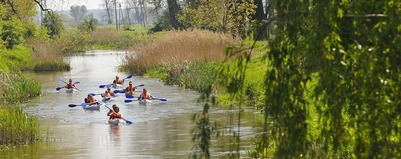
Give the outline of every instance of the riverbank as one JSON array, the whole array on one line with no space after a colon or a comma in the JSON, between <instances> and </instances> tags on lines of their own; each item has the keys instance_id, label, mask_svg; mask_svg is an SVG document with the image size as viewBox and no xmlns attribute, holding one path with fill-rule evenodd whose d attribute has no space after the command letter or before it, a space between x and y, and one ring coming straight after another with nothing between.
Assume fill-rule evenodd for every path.
<instances>
[{"instance_id":1,"label":"riverbank","mask_svg":"<svg viewBox=\"0 0 401 159\"><path fill-rule=\"evenodd\" d=\"M41 84L33 80L28 78L21 74L8 74L0 70L0 96L4 97L0 99L0 145L0 149L7 148L7 145L23 144L32 143L42 139L43 132L39 128L37 119L24 113L19 105L19 103L23 102L29 99L39 96L41 92Z\"/></svg>"}]
</instances>

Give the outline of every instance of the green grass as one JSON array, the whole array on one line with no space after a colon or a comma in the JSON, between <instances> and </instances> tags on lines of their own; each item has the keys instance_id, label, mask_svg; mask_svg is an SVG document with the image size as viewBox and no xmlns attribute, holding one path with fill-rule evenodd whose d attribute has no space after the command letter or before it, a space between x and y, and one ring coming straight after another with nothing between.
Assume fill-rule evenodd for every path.
<instances>
[{"instance_id":1,"label":"green grass","mask_svg":"<svg viewBox=\"0 0 401 159\"><path fill-rule=\"evenodd\" d=\"M19 46L15 46L14 49L10 50L0 50L1 51L0 56L0 70L2 70L8 73L18 71L20 71L21 68L30 67L32 62L33 62L33 57L31 53L31 51L28 47L17 45Z\"/></svg>"}]
</instances>

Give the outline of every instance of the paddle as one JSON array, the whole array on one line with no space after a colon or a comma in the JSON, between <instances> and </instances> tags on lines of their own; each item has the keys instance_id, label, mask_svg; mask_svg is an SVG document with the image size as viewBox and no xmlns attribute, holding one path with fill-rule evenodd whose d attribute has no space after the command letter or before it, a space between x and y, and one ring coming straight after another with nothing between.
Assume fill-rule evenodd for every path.
<instances>
[{"instance_id":1,"label":"paddle","mask_svg":"<svg viewBox=\"0 0 401 159\"><path fill-rule=\"evenodd\" d=\"M115 90L112 92L117 93L125 93L125 89L123 90ZM133 87L135 88L145 86L144 84L140 84L136 86ZM141 91L135 91L138 92L143 92Z\"/></svg>"},{"instance_id":2,"label":"paddle","mask_svg":"<svg viewBox=\"0 0 401 159\"><path fill-rule=\"evenodd\" d=\"M127 124L132 124L134 123L128 120L123 117L120 117L124 120L125 120ZM115 111L106 105L104 106L107 108L115 113L117 113Z\"/></svg>"},{"instance_id":3,"label":"paddle","mask_svg":"<svg viewBox=\"0 0 401 159\"><path fill-rule=\"evenodd\" d=\"M72 107L80 106L85 107L89 105L88 103L81 103L80 105L74 104L70 104L67 106ZM102 102L100 101L95 101L99 104L102 104Z\"/></svg>"},{"instance_id":4,"label":"paddle","mask_svg":"<svg viewBox=\"0 0 401 159\"><path fill-rule=\"evenodd\" d=\"M68 106L70 107L83 106L83 107L87 105L87 103L81 103L80 105L74 104L69 104Z\"/></svg>"},{"instance_id":5,"label":"paddle","mask_svg":"<svg viewBox=\"0 0 401 159\"><path fill-rule=\"evenodd\" d=\"M114 85L112 84L107 84L105 85L100 85L99 88L103 88L107 86ZM125 78L123 80L132 78L132 75L130 75Z\"/></svg>"},{"instance_id":6,"label":"paddle","mask_svg":"<svg viewBox=\"0 0 401 159\"><path fill-rule=\"evenodd\" d=\"M62 88L66 88L64 87L57 87L56 90L57 91L61 90ZM73 83L75 84L80 84L80 82L78 81L76 82ZM78 89L78 88L77 87L77 89Z\"/></svg>"},{"instance_id":7,"label":"paddle","mask_svg":"<svg viewBox=\"0 0 401 159\"><path fill-rule=\"evenodd\" d=\"M167 99L165 98L155 98L151 99L147 99L150 100L156 100L163 101L167 101ZM125 103L129 103L133 101L137 101L135 100L124 100Z\"/></svg>"}]
</instances>

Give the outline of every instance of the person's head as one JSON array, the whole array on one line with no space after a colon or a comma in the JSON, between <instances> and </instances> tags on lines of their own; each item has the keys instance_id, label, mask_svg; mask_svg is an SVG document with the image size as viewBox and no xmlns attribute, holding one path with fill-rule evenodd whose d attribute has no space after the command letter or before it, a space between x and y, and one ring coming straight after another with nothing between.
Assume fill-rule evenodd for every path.
<instances>
[{"instance_id":1,"label":"person's head","mask_svg":"<svg viewBox=\"0 0 401 159\"><path fill-rule=\"evenodd\" d=\"M119 107L115 104L114 103L112 107L114 111L114 112L118 113L119 111Z\"/></svg>"},{"instance_id":2,"label":"person's head","mask_svg":"<svg viewBox=\"0 0 401 159\"><path fill-rule=\"evenodd\" d=\"M69 79L69 82L72 82L72 79Z\"/></svg>"},{"instance_id":3,"label":"person's head","mask_svg":"<svg viewBox=\"0 0 401 159\"><path fill-rule=\"evenodd\" d=\"M92 98L93 96L90 94L87 95L88 98Z\"/></svg>"},{"instance_id":4,"label":"person's head","mask_svg":"<svg viewBox=\"0 0 401 159\"><path fill-rule=\"evenodd\" d=\"M119 76L114 77L117 79L119 79Z\"/></svg>"},{"instance_id":5,"label":"person's head","mask_svg":"<svg viewBox=\"0 0 401 159\"><path fill-rule=\"evenodd\" d=\"M109 87L107 87L107 90L110 91L112 89Z\"/></svg>"},{"instance_id":6,"label":"person's head","mask_svg":"<svg viewBox=\"0 0 401 159\"><path fill-rule=\"evenodd\" d=\"M147 92L147 90L145 89L143 89L143 92Z\"/></svg>"},{"instance_id":7,"label":"person's head","mask_svg":"<svg viewBox=\"0 0 401 159\"><path fill-rule=\"evenodd\" d=\"M130 80L129 85L132 86L132 81L131 82Z\"/></svg>"}]
</instances>

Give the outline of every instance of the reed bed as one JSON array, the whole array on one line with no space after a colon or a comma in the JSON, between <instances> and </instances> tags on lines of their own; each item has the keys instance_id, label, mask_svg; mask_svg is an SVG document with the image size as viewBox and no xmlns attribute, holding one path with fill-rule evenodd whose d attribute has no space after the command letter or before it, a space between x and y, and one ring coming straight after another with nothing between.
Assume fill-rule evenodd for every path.
<instances>
[{"instance_id":1,"label":"reed bed","mask_svg":"<svg viewBox=\"0 0 401 159\"><path fill-rule=\"evenodd\" d=\"M48 40L48 41L43 40L39 40L35 39L37 40L31 40L30 43L32 46L34 57L35 63L34 61L33 69L35 72L50 71L68 71L71 69L70 64L63 61L64 54L62 50L63 46L59 43L55 41Z\"/></svg>"},{"instance_id":2,"label":"reed bed","mask_svg":"<svg viewBox=\"0 0 401 159\"><path fill-rule=\"evenodd\" d=\"M134 39L135 35L133 36L126 35L124 34L120 31L116 31L115 29L107 28L99 28L90 33L89 38L90 40L90 44L94 46L93 48L98 49L125 49L129 47L134 43Z\"/></svg>"},{"instance_id":3,"label":"reed bed","mask_svg":"<svg viewBox=\"0 0 401 159\"><path fill-rule=\"evenodd\" d=\"M31 98L39 96L41 93L41 84L38 82L23 75L19 74L13 74L9 75L1 71L0 72L0 96L4 97L0 101L1 102L5 104L12 104L22 102L27 100Z\"/></svg>"},{"instance_id":4,"label":"reed bed","mask_svg":"<svg viewBox=\"0 0 401 159\"><path fill-rule=\"evenodd\" d=\"M33 117L26 115L18 104L18 103L26 100L29 98L34 97L40 95L41 89L41 84L33 80L19 74L7 74L0 70L0 96L4 97L0 99L0 145L17 144L31 143L38 140L42 138L39 131L38 125L38 121Z\"/></svg>"},{"instance_id":5,"label":"reed bed","mask_svg":"<svg viewBox=\"0 0 401 159\"><path fill-rule=\"evenodd\" d=\"M31 143L40 139L41 139L37 120L33 117L27 116L18 105L0 106L0 144L18 144Z\"/></svg>"},{"instance_id":6,"label":"reed bed","mask_svg":"<svg viewBox=\"0 0 401 159\"><path fill-rule=\"evenodd\" d=\"M232 37L224 34L202 30L198 30L177 31L171 31L159 37L152 41L147 41L142 44L130 48L123 63L122 69L130 71L132 74L142 75L150 69L163 66L174 67L184 67L189 64L203 62L209 62L222 61L226 57L224 53L225 48L235 41Z\"/></svg>"}]
</instances>

